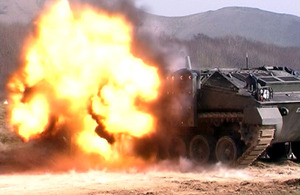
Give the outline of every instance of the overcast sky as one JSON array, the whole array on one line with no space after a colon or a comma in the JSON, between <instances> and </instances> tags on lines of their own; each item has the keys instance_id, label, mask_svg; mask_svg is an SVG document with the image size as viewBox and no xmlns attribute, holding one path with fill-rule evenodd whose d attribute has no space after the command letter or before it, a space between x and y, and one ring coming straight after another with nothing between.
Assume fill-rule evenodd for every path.
<instances>
[{"instance_id":1,"label":"overcast sky","mask_svg":"<svg viewBox=\"0 0 300 195\"><path fill-rule=\"evenodd\" d=\"M136 0L136 4L140 7L144 7L147 12L158 15L167 16L183 16L207 11L212 10L216 10L224 7L233 6L251 7L278 13L283 13L295 15L300 17L300 0Z\"/></svg>"}]
</instances>

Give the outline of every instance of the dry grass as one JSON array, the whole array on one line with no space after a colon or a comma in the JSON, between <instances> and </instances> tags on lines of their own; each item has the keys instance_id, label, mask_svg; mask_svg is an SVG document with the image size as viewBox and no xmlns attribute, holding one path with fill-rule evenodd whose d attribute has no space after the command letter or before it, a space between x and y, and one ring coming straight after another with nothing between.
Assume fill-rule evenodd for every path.
<instances>
[{"instance_id":1,"label":"dry grass","mask_svg":"<svg viewBox=\"0 0 300 195\"><path fill-rule=\"evenodd\" d=\"M1 102L0 105L0 149L3 148L3 145L7 145L16 144L21 142L21 139L13 132L9 130L7 119L7 105L6 105Z\"/></svg>"}]
</instances>

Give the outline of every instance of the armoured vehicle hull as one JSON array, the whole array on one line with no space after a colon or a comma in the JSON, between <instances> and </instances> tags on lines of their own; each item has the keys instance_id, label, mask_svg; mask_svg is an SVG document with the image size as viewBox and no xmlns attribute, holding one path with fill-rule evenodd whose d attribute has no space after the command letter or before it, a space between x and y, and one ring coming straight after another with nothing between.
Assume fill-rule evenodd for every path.
<instances>
[{"instance_id":1,"label":"armoured vehicle hull","mask_svg":"<svg viewBox=\"0 0 300 195\"><path fill-rule=\"evenodd\" d=\"M166 91L170 109L173 109L169 118L168 124L173 129L177 129L174 138L177 144L182 145L187 156L197 163L206 163L209 161L220 161L225 164L239 166L246 166L250 164L254 161L268 148L270 157L279 157L273 154L272 149L278 152L278 148L285 150L284 142L291 142L294 154L300 159L299 149L300 133L300 79L296 72L288 68L274 67L262 67L252 69L225 69L199 70L193 70L189 68L178 70L167 78Z\"/></svg>"}]
</instances>

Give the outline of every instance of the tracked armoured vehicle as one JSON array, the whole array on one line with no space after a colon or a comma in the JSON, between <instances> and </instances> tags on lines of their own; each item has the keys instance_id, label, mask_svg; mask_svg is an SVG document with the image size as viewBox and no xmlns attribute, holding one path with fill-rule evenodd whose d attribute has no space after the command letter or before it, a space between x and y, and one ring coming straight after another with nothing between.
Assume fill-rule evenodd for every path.
<instances>
[{"instance_id":1,"label":"tracked armoured vehicle","mask_svg":"<svg viewBox=\"0 0 300 195\"><path fill-rule=\"evenodd\" d=\"M300 160L300 78L297 72L285 67L259 67L261 68L243 69L227 69L193 70L190 68L181 69L168 76L166 86L166 92L170 109L173 109L169 117L168 123L171 129L177 129L173 135L173 139L170 145L170 149L175 153L187 156L197 163L204 164L213 161L220 161L227 165L243 167L249 165L259 157L267 148L271 148L269 153L271 157L283 155L285 146L284 143L289 142L296 157Z\"/></svg>"}]
</instances>

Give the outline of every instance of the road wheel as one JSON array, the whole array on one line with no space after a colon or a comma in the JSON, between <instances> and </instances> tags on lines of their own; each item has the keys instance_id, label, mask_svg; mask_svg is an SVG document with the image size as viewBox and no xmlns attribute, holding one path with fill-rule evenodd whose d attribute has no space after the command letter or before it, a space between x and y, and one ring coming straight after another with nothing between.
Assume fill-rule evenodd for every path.
<instances>
[{"instance_id":1,"label":"road wheel","mask_svg":"<svg viewBox=\"0 0 300 195\"><path fill-rule=\"evenodd\" d=\"M195 163L200 164L204 164L208 162L210 155L210 148L208 140L204 136L200 135L196 135L191 141L190 143L189 152L190 157Z\"/></svg>"},{"instance_id":2,"label":"road wheel","mask_svg":"<svg viewBox=\"0 0 300 195\"><path fill-rule=\"evenodd\" d=\"M234 164L237 158L237 152L238 152L236 144L233 138L232 138L228 136L222 136L217 142L215 151L216 155L216 159L226 165L230 165Z\"/></svg>"},{"instance_id":3,"label":"road wheel","mask_svg":"<svg viewBox=\"0 0 300 195\"><path fill-rule=\"evenodd\" d=\"M293 154L296 156L298 162L299 161L300 163L300 142L292 142L291 145Z\"/></svg>"},{"instance_id":4,"label":"road wheel","mask_svg":"<svg viewBox=\"0 0 300 195\"><path fill-rule=\"evenodd\" d=\"M285 143L276 143L278 144L274 144L267 148L267 153L270 158L270 160L274 161L278 161L283 158L286 158L286 153L287 155L286 150Z\"/></svg>"}]
</instances>

